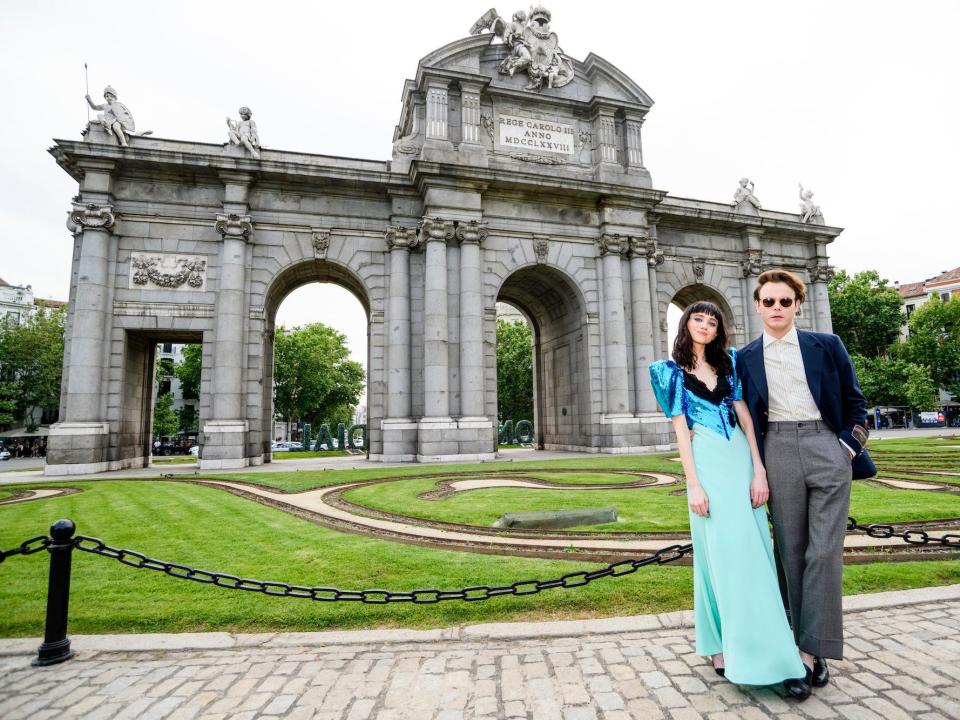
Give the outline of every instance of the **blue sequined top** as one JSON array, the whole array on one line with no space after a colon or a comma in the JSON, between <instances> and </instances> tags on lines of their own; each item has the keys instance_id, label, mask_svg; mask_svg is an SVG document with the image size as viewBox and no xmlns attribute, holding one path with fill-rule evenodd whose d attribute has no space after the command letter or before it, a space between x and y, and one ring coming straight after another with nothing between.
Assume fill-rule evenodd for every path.
<instances>
[{"instance_id":1,"label":"blue sequined top","mask_svg":"<svg viewBox=\"0 0 960 720\"><path fill-rule=\"evenodd\" d=\"M731 348L730 352L733 368L730 375L719 379L716 388L712 391L691 373L687 373L672 360L658 361L651 364L649 368L653 390L659 404L668 418L682 414L686 416L688 428L698 424L708 428L729 439L736 424L736 417L733 407L733 401L742 400L742 386L736 371L736 350Z\"/></svg>"}]
</instances>

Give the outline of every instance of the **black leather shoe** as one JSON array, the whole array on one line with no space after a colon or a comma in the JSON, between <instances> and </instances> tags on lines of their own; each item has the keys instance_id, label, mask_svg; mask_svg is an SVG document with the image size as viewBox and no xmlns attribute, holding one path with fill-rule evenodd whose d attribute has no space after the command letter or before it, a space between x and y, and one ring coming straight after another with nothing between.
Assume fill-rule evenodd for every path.
<instances>
[{"instance_id":1,"label":"black leather shoe","mask_svg":"<svg viewBox=\"0 0 960 720\"><path fill-rule=\"evenodd\" d=\"M811 687L805 679L786 679L783 684L787 695L799 701L803 701L809 697L811 693ZM808 668L808 678L810 673Z\"/></svg>"},{"instance_id":2,"label":"black leather shoe","mask_svg":"<svg viewBox=\"0 0 960 720\"><path fill-rule=\"evenodd\" d=\"M807 674L810 680L810 684L814 687L823 687L829 682L829 672L825 658L820 657L815 657L812 672Z\"/></svg>"},{"instance_id":3,"label":"black leather shoe","mask_svg":"<svg viewBox=\"0 0 960 720\"><path fill-rule=\"evenodd\" d=\"M725 668L721 667L714 667L715 673L722 677L725 677Z\"/></svg>"}]
</instances>

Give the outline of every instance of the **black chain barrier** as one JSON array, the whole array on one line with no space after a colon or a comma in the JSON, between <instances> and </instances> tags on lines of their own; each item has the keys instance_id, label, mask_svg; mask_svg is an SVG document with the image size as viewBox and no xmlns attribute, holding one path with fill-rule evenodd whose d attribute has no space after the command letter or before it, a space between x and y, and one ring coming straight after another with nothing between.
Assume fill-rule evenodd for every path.
<instances>
[{"instance_id":1,"label":"black chain barrier","mask_svg":"<svg viewBox=\"0 0 960 720\"><path fill-rule=\"evenodd\" d=\"M434 604L450 600L481 601L496 597L533 595L549 589L581 587L601 578L626 576L647 565L666 565L693 553L692 543L666 546L643 558L622 560L593 571L577 571L549 580L525 580L506 585L478 585L455 590L423 589L401 592L380 589L346 590L330 587L297 585L274 581L264 581L194 568L185 565L158 560L136 551L112 547L99 539L81 535L74 537L75 525L71 520L60 520L51 527L51 535L32 538L9 550L0 550L0 563L13 556L29 555L48 550L51 556L44 641L33 664L48 665L62 662L73 656L66 633L72 553L74 549L115 560L128 566L162 572L172 577L230 589L261 593L270 596L299 598L320 602L357 602L379 605L393 603ZM960 534L933 535L914 527L898 531L895 526L887 524L862 525L849 516L846 532L861 531L876 539L896 538L915 546L937 545L960 548Z\"/></svg>"},{"instance_id":2,"label":"black chain barrier","mask_svg":"<svg viewBox=\"0 0 960 720\"><path fill-rule=\"evenodd\" d=\"M885 524L877 524L863 525L857 522L855 518L848 516L847 531L862 531L872 538L879 539L897 538L913 545L925 545L937 544L947 547L960 547L960 534L947 533L941 536L930 536L926 531L914 528L909 528L898 532L893 525Z\"/></svg>"},{"instance_id":3,"label":"black chain barrier","mask_svg":"<svg viewBox=\"0 0 960 720\"><path fill-rule=\"evenodd\" d=\"M532 595L548 589L580 587L601 578L628 575L645 566L655 564L663 565L678 560L693 552L692 544L667 546L640 560L634 559L623 560L593 571L581 571L567 574L552 580L525 580L506 585L495 586L479 585L455 590L419 589L406 592L397 592L383 589L345 590L329 587L296 585L273 581L264 581L192 568L184 565L157 560L138 552L111 547L98 539L78 535L74 542L76 548L82 551L114 559L128 566L159 571L173 577L231 589L257 592L272 596L301 598L322 602L348 601L375 604L406 602L417 604L434 604L449 600L480 601L507 595Z\"/></svg>"}]
</instances>

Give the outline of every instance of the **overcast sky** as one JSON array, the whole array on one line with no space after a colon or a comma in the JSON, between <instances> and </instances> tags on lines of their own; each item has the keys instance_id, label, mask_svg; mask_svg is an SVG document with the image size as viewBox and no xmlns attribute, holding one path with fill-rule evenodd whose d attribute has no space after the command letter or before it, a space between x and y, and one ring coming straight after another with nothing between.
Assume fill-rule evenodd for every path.
<instances>
[{"instance_id":1,"label":"overcast sky","mask_svg":"<svg viewBox=\"0 0 960 720\"><path fill-rule=\"evenodd\" d=\"M571 2L546 2L563 51L581 61L592 51L620 67L656 101L644 126L645 161L656 187L682 197L729 202L741 175L755 180L757 196L766 208L797 212L797 182L812 189L828 224L847 228L829 250L834 265L852 271L874 268L889 280L918 281L960 264L955 214L960 194L960 103L958 99L960 2L731 2ZM55 138L79 138L86 121L83 62L89 63L91 95L98 101L109 82L136 117L137 127L162 137L210 142L226 141L224 119L243 104L252 107L264 147L352 157L388 159L404 80L414 76L419 58L464 35L491 2L326 3L258 2L38 2L4 2L0 34L0 59L6 108L0 115L0 135L5 141L0 168L0 277L13 284L31 284L39 297L67 299L71 241L63 222L76 185L45 152ZM355 354L365 333L363 311L312 290L301 290L288 298L278 319L291 325L320 320L349 332ZM496 7L503 16L528 7L517 0Z\"/></svg>"}]
</instances>

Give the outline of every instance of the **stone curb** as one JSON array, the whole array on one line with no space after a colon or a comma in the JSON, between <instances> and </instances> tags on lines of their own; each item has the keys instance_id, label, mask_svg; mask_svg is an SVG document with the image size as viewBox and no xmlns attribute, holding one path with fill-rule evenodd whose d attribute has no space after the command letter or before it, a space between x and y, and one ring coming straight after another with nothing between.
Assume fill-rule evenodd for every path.
<instances>
[{"instance_id":1,"label":"stone curb","mask_svg":"<svg viewBox=\"0 0 960 720\"><path fill-rule=\"evenodd\" d=\"M501 640L634 633L652 630L693 627L693 614L690 610L667 613L595 619L533 623L494 623L426 630L397 629L288 633L235 634L225 632L70 636L73 649L80 653L141 652L239 649L266 649L270 648L408 644L453 641ZM857 595L844 597L843 606L845 613L960 599L960 583L955 585ZM0 656L35 655L41 638L19 638L15 639L0 639Z\"/></svg>"}]
</instances>

